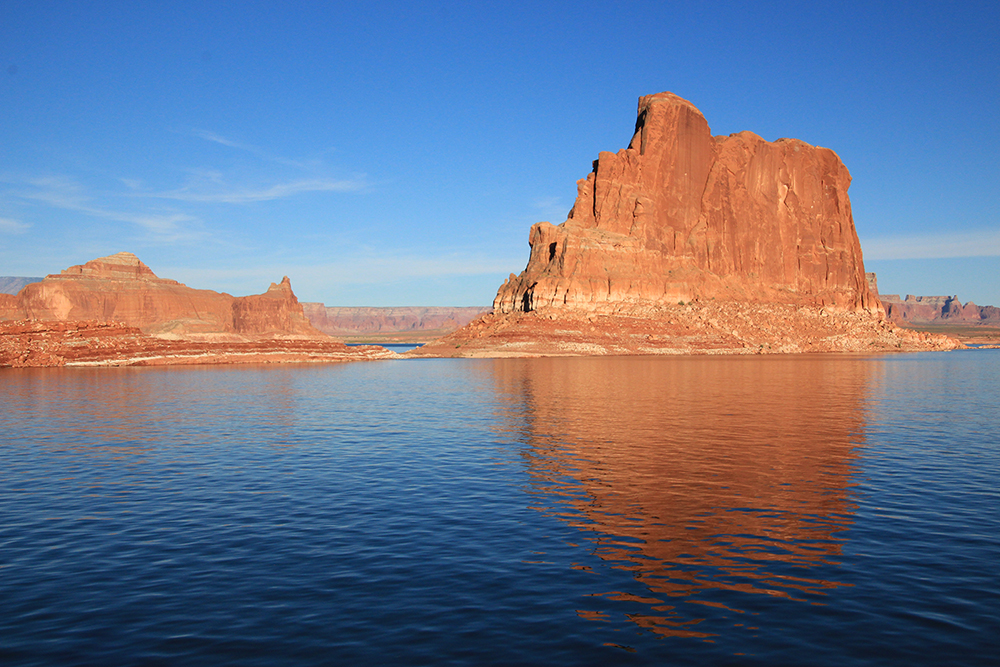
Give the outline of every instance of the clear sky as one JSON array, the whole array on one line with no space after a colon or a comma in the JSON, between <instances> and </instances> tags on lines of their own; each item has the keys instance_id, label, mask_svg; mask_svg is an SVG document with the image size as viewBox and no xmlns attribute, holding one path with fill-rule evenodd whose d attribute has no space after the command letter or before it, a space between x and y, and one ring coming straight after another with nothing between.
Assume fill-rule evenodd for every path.
<instances>
[{"instance_id":1,"label":"clear sky","mask_svg":"<svg viewBox=\"0 0 1000 667\"><path fill-rule=\"evenodd\" d=\"M638 96L669 90L696 104L716 135L751 130L768 140L791 136L836 151L852 173L851 200L868 270L878 271L882 293L955 294L983 305L1000 303L1000 2L987 2L444 2L59 2L4 0L0 4L0 275L42 275L122 250L134 252L160 276L238 295L257 293L287 274L300 299L336 305L489 305L504 277L525 267L529 226L540 220L562 223L598 151L624 149L632 135Z\"/></svg>"}]
</instances>

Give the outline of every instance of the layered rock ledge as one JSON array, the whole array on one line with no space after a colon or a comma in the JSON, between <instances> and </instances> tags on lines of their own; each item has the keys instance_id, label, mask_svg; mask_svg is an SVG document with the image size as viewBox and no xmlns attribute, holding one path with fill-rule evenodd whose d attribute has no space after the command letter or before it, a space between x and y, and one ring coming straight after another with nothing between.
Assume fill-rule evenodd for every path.
<instances>
[{"instance_id":1,"label":"layered rock ledge","mask_svg":"<svg viewBox=\"0 0 1000 667\"><path fill-rule=\"evenodd\" d=\"M0 299L0 320L75 321L117 322L140 329L143 333L177 337L227 334L250 336L303 337L324 337L308 322L286 276L280 283L272 283L264 294L238 297L209 290L194 289L174 280L160 278L131 252L121 252L72 267L25 286L16 296Z\"/></svg>"},{"instance_id":2,"label":"layered rock ledge","mask_svg":"<svg viewBox=\"0 0 1000 667\"><path fill-rule=\"evenodd\" d=\"M397 354L376 346L350 347L314 329L306 318L286 276L280 283L272 283L264 294L238 297L212 291L193 289L173 280L159 278L134 255L125 251L70 268L24 287L17 295L0 295L0 367L79 366L134 366L196 364L275 363L317 363L394 358Z\"/></svg>"},{"instance_id":3,"label":"layered rock ledge","mask_svg":"<svg viewBox=\"0 0 1000 667\"><path fill-rule=\"evenodd\" d=\"M485 315L461 330L409 352L407 356L495 357L708 354L761 354L823 352L852 352L856 353L943 350L964 348L956 339L937 334L907 330L864 312L847 312L779 304L750 304L714 301L662 307L648 310L643 316L566 310L557 312L552 310Z\"/></svg>"},{"instance_id":4,"label":"layered rock ledge","mask_svg":"<svg viewBox=\"0 0 1000 667\"><path fill-rule=\"evenodd\" d=\"M835 152L789 138L768 142L752 132L713 137L705 118L691 103L669 92L640 97L634 134L627 149L600 153L589 176L578 181L578 197L566 221L557 226L537 222L529 232L530 257L524 271L505 280L494 301L494 312L412 355L502 356L548 354L646 354L951 349L962 345L945 337L902 332L888 322L878 297L869 289L847 192L852 177Z\"/></svg>"},{"instance_id":5,"label":"layered rock ledge","mask_svg":"<svg viewBox=\"0 0 1000 667\"><path fill-rule=\"evenodd\" d=\"M325 363L397 358L396 354L378 346L348 346L332 339L271 339L265 338L234 340L188 340L166 339L145 334L137 328L114 322L80 321L0 321L0 367L107 366L145 366L213 364L308 363Z\"/></svg>"}]
</instances>

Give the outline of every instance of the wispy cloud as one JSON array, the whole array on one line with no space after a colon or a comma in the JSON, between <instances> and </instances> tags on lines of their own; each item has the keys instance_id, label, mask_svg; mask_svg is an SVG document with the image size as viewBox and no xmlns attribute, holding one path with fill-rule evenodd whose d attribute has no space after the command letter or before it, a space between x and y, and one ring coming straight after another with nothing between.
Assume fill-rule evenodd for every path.
<instances>
[{"instance_id":1,"label":"wispy cloud","mask_svg":"<svg viewBox=\"0 0 1000 667\"><path fill-rule=\"evenodd\" d=\"M989 256L1000 256L1000 230L976 230L964 232L872 238L861 240L865 259L878 260L946 258Z\"/></svg>"},{"instance_id":2,"label":"wispy cloud","mask_svg":"<svg viewBox=\"0 0 1000 667\"><path fill-rule=\"evenodd\" d=\"M164 192L142 193L147 197L187 202L208 203L228 203L239 204L279 199L310 192L354 192L362 190L368 186L364 179L331 179L315 178L298 180L251 188L227 187L219 182L220 187L209 188L203 187L186 187Z\"/></svg>"},{"instance_id":3,"label":"wispy cloud","mask_svg":"<svg viewBox=\"0 0 1000 667\"><path fill-rule=\"evenodd\" d=\"M4 217L0 217L0 233L14 234L18 234L26 232L30 228L30 224L13 219Z\"/></svg>"},{"instance_id":4,"label":"wispy cloud","mask_svg":"<svg viewBox=\"0 0 1000 667\"><path fill-rule=\"evenodd\" d=\"M28 179L22 182L13 195L23 200L34 201L53 207L81 213L93 217L136 225L156 235L163 240L188 240L197 238L199 234L183 228L182 224L196 222L197 218L183 213L173 212L139 212L123 210L95 204L92 198L80 184L73 180L64 176L47 176Z\"/></svg>"},{"instance_id":5,"label":"wispy cloud","mask_svg":"<svg viewBox=\"0 0 1000 667\"><path fill-rule=\"evenodd\" d=\"M259 149L240 142L234 141L221 136L213 132L205 130L194 130L192 134L203 139L229 147L256 153Z\"/></svg>"},{"instance_id":6,"label":"wispy cloud","mask_svg":"<svg viewBox=\"0 0 1000 667\"><path fill-rule=\"evenodd\" d=\"M315 166L314 162L291 159L271 153L255 145L230 139L209 130L197 129L191 131L194 136L204 140L237 150L249 153L257 157L284 165L302 168L307 168Z\"/></svg>"}]
</instances>

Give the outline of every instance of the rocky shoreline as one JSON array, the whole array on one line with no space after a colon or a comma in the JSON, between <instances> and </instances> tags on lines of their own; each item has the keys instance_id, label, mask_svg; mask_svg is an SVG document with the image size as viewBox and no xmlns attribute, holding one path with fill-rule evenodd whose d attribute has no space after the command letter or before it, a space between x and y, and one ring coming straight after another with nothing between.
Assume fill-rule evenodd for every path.
<instances>
[{"instance_id":1,"label":"rocky shoreline","mask_svg":"<svg viewBox=\"0 0 1000 667\"><path fill-rule=\"evenodd\" d=\"M575 311L546 309L524 313L484 315L465 328L403 355L413 357L524 357L547 356L661 355L746 354L781 354L815 352L850 352L854 353L951 350L966 348L959 341L944 335L904 329L864 312L836 312L825 309L775 304L750 304L726 302L695 303L646 309L636 312L607 310L588 313Z\"/></svg>"},{"instance_id":2,"label":"rocky shoreline","mask_svg":"<svg viewBox=\"0 0 1000 667\"><path fill-rule=\"evenodd\" d=\"M398 358L398 354L377 346L348 346L334 339L253 337L246 336L196 340L163 338L144 334L137 328L114 322L84 321L21 321L0 322L0 367L113 366L147 366L213 364L304 363L325 363Z\"/></svg>"}]
</instances>

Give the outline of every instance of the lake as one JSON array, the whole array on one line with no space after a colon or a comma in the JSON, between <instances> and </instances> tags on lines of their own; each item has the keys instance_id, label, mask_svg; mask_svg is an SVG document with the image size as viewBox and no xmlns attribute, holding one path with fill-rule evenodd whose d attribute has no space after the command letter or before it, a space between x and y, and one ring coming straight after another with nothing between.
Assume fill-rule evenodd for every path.
<instances>
[{"instance_id":1,"label":"lake","mask_svg":"<svg viewBox=\"0 0 1000 667\"><path fill-rule=\"evenodd\" d=\"M634 357L476 360L425 359L310 366L192 367L95 369L4 369L0 373L0 664L286 665L317 664L759 665L994 664L1000 632L1000 350L884 356Z\"/></svg>"}]
</instances>

